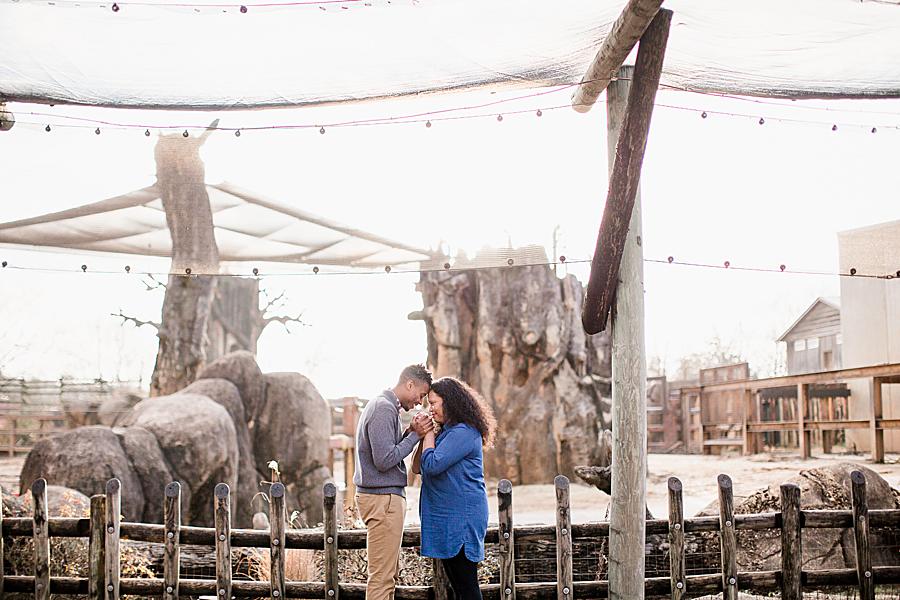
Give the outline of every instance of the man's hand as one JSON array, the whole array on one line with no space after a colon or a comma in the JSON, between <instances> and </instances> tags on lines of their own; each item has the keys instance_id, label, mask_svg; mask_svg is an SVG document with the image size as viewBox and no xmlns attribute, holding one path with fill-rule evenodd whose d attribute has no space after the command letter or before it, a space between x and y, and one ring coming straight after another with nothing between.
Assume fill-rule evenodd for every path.
<instances>
[{"instance_id":1,"label":"man's hand","mask_svg":"<svg viewBox=\"0 0 900 600\"><path fill-rule=\"evenodd\" d=\"M415 415L411 423L412 428L420 438L423 438L428 432L433 431L433 422L429 415L423 412L421 412Z\"/></svg>"}]
</instances>

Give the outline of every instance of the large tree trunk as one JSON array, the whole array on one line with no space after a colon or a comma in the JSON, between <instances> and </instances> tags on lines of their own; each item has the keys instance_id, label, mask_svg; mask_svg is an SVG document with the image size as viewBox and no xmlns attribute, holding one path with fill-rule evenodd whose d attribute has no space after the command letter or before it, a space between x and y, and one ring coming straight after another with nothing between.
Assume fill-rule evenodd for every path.
<instances>
[{"instance_id":1,"label":"large tree trunk","mask_svg":"<svg viewBox=\"0 0 900 600\"><path fill-rule=\"evenodd\" d=\"M171 394L185 387L193 381L206 360L205 351L207 327L219 269L219 258L213 230L212 214L205 185L205 170L198 152L209 131L198 137L186 138L179 134L161 136L156 147L157 181L172 241L173 252L171 269L163 305L161 324L158 332L159 348L151 383L150 393L154 396Z\"/></svg>"},{"instance_id":2,"label":"large tree trunk","mask_svg":"<svg viewBox=\"0 0 900 600\"><path fill-rule=\"evenodd\" d=\"M217 283L207 330L206 362L211 362L229 353L242 350L256 354L258 339L267 323L264 312L259 306L259 280L254 278L222 277Z\"/></svg>"},{"instance_id":3,"label":"large tree trunk","mask_svg":"<svg viewBox=\"0 0 900 600\"><path fill-rule=\"evenodd\" d=\"M610 363L607 336L585 336L579 320L584 289L573 275L559 280L550 268L542 265L499 269L423 273L419 285L425 307L420 316L426 321L429 365L438 376L452 375L464 379L476 388L493 407L499 427L495 448L485 454L485 473L490 477L510 479L514 483L547 483L560 473L573 477L575 464L596 464L599 432L608 427ZM535 249L523 249L523 253L533 254Z\"/></svg>"}]
</instances>

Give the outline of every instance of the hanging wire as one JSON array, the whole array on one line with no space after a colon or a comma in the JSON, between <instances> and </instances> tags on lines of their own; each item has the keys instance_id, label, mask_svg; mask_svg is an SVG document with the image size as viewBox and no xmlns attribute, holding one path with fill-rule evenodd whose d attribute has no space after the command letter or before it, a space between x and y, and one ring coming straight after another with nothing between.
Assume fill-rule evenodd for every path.
<instances>
[{"instance_id":1,"label":"hanging wire","mask_svg":"<svg viewBox=\"0 0 900 600\"><path fill-rule=\"evenodd\" d=\"M387 265L381 270L359 268L343 270L330 270L322 271L319 266L312 266L309 270L299 271L275 271L268 273L261 272L257 266L247 273L193 273L194 276L201 275L220 277L243 277L256 276L283 277L326 275L376 275L479 271L495 269L503 270L542 266L548 267L575 264L589 264L593 260L588 258L576 259L561 256L555 261L529 262L518 264L511 258L506 259L505 265L491 264L454 266L447 262L442 264L424 268L400 268ZM846 272L832 271L796 270L787 268L784 263L777 267L737 266L727 260L721 263L681 261L671 256L665 258L643 258L644 262L648 263L721 270L811 276L823 276L891 280L900 278L900 269L896 273L874 274L862 274L852 267ZM86 273L107 275L120 274L131 274L153 276L165 276L171 274L167 271L135 271L128 265L124 270L90 270L86 264L76 268L38 267L12 265L4 260L1 269L57 273L76 273L80 271ZM192 269L186 268L185 275L192 275Z\"/></svg>"}]
</instances>

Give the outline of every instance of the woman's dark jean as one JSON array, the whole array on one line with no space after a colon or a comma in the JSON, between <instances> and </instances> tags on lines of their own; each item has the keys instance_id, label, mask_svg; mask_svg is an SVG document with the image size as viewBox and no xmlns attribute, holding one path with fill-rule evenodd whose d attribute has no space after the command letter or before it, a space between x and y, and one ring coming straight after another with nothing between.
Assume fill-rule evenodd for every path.
<instances>
[{"instance_id":1,"label":"woman's dark jean","mask_svg":"<svg viewBox=\"0 0 900 600\"><path fill-rule=\"evenodd\" d=\"M478 563L471 561L465 556L464 547L455 557L448 559L442 559L442 564L447 575L453 592L455 600L482 600L482 597L478 581L477 572Z\"/></svg>"}]
</instances>

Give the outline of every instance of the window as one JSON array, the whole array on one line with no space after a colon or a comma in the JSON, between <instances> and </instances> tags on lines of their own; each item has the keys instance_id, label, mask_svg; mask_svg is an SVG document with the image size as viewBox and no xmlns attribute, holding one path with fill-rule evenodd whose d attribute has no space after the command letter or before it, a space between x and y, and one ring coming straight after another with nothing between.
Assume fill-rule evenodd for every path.
<instances>
[{"instance_id":1,"label":"window","mask_svg":"<svg viewBox=\"0 0 900 600\"><path fill-rule=\"evenodd\" d=\"M807 349L815 349L819 348L819 339L817 338L810 338L806 340L806 345Z\"/></svg>"},{"instance_id":2,"label":"window","mask_svg":"<svg viewBox=\"0 0 900 600\"><path fill-rule=\"evenodd\" d=\"M797 340L793 342L793 347L795 352L802 351L806 350L806 340L804 339L800 339L802 340Z\"/></svg>"}]
</instances>

